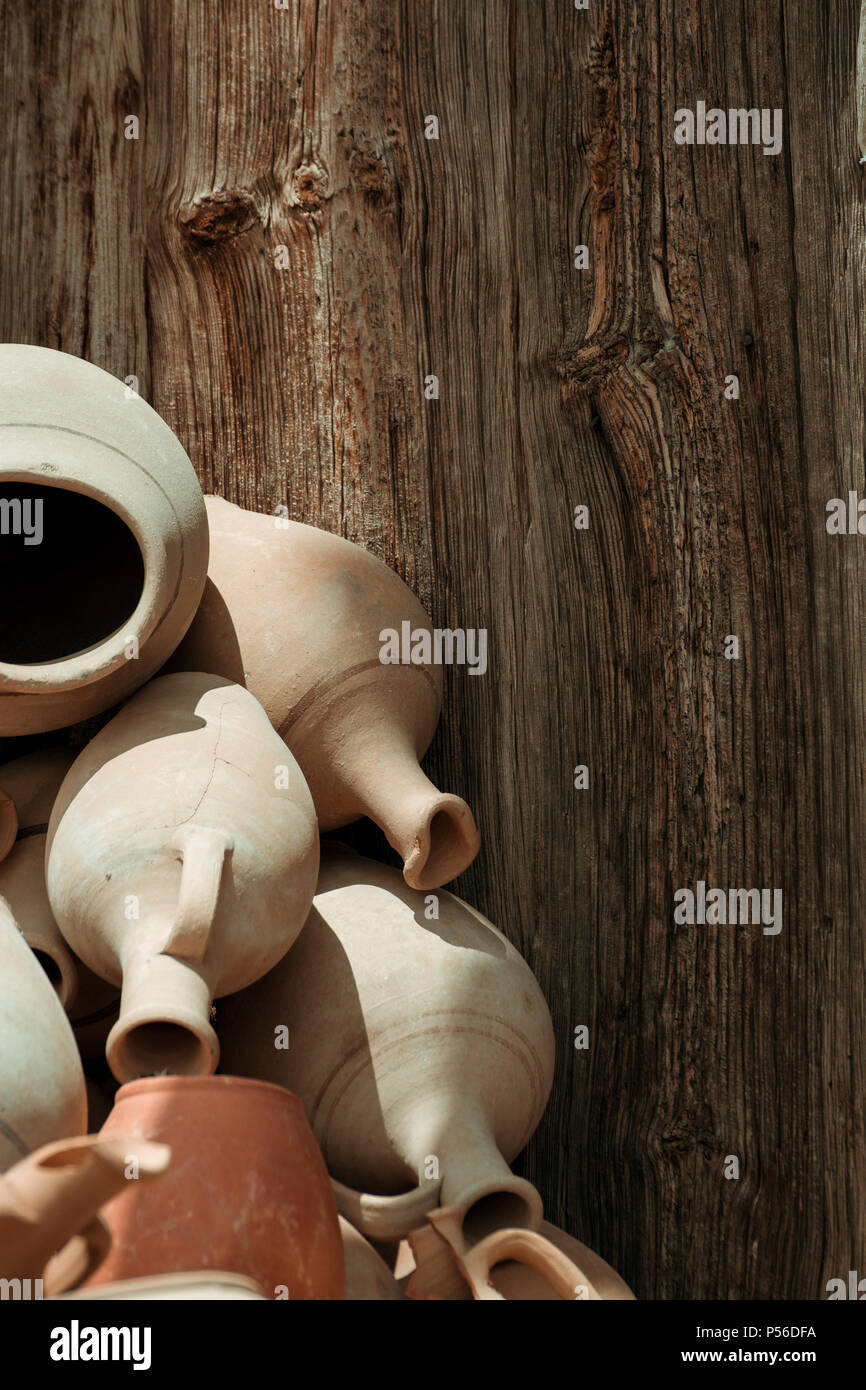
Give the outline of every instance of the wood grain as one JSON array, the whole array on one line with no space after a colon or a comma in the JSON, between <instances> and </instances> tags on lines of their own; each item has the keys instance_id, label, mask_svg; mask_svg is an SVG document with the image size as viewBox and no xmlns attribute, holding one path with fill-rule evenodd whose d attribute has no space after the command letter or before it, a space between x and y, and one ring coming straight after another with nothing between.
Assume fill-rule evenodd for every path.
<instances>
[{"instance_id":1,"label":"wood grain","mask_svg":"<svg viewBox=\"0 0 866 1390\"><path fill-rule=\"evenodd\" d=\"M566 0L435 0L420 4L197 4L55 0L50 9L2 0L4 158L0 167L0 338L56 346L128 376L181 437L206 487L250 508L276 507L368 546L405 577L440 625L489 628L489 674L451 671L430 774L474 805L486 845L457 887L524 950L550 1001L559 1042L555 1096L524 1161L553 1219L605 1255L644 1298L821 1298L827 1279L864 1266L864 783L866 638L863 539L826 535L825 502L863 484L864 188L857 137L857 4L595 0L581 13ZM674 145L673 112L696 102L784 109L784 152ZM782 887L784 928L674 926L672 893L701 879L720 887ZM740 661L723 659L726 634L740 637ZM590 530L574 531L575 505L590 507ZM123 139L127 113L140 116L140 140ZM590 767L590 789L573 789L575 764ZM591 248L587 272L572 266L577 243ZM723 398L727 374L740 376L740 400ZM578 1024L591 1029L587 1052L571 1045ZM439 116L440 140L424 138L426 115ZM424 399L427 374L439 376L440 399ZM739 1156L741 1178L725 1179L726 1155Z\"/></svg>"}]
</instances>

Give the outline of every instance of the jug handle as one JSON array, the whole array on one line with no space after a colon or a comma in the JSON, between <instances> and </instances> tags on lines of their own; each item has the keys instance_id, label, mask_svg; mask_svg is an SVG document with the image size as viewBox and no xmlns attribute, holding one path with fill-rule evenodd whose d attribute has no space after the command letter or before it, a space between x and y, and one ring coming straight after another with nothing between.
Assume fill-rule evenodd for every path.
<instances>
[{"instance_id":1,"label":"jug handle","mask_svg":"<svg viewBox=\"0 0 866 1390\"><path fill-rule=\"evenodd\" d=\"M441 1182L425 1183L407 1192L394 1195L384 1195L363 1193L351 1188L332 1178L331 1183L339 1213L369 1239L385 1241L402 1239L408 1232L422 1225L427 1213L438 1206Z\"/></svg>"},{"instance_id":2,"label":"jug handle","mask_svg":"<svg viewBox=\"0 0 866 1390\"><path fill-rule=\"evenodd\" d=\"M191 825L180 829L172 839L172 847L182 862L182 868L177 913L160 953L199 964L204 957L217 909L225 858L233 848L233 839L223 831L199 825Z\"/></svg>"},{"instance_id":3,"label":"jug handle","mask_svg":"<svg viewBox=\"0 0 866 1390\"><path fill-rule=\"evenodd\" d=\"M490 1283L490 1272L497 1263L513 1259L531 1267L548 1282L561 1299L568 1301L582 1300L601 1301L601 1296L583 1272L561 1251L539 1233L521 1228L505 1228L491 1234L457 1259L472 1290L473 1298L480 1301L508 1301Z\"/></svg>"}]
</instances>

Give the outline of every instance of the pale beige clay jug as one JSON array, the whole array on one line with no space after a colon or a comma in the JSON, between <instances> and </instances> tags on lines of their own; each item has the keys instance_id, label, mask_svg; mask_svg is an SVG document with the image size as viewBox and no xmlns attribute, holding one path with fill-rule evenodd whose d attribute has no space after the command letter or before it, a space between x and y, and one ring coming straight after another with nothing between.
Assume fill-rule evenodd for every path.
<instances>
[{"instance_id":1,"label":"pale beige clay jug","mask_svg":"<svg viewBox=\"0 0 866 1390\"><path fill-rule=\"evenodd\" d=\"M207 522L200 486L184 449L164 421L123 383L89 362L51 349L18 344L0 344L0 495L7 523L0 538L0 590L5 608L0 636L0 737L60 728L111 708L152 676L170 656L195 614L205 583L208 554ZM0 851L7 828L8 813L0 809Z\"/></svg>"},{"instance_id":2,"label":"pale beige clay jug","mask_svg":"<svg viewBox=\"0 0 866 1390\"><path fill-rule=\"evenodd\" d=\"M40 964L21 935L8 907L0 900L0 1173L6 1170L35 1149L51 1141L79 1136L86 1129L87 1105L84 1075L72 1031L55 991Z\"/></svg>"},{"instance_id":3,"label":"pale beige clay jug","mask_svg":"<svg viewBox=\"0 0 866 1390\"><path fill-rule=\"evenodd\" d=\"M221 499L207 497L211 550L208 584L197 616L171 667L215 671L250 688L294 753L311 787L321 831L337 828L365 815L375 820L404 861L406 881L418 889L439 886L460 874L477 855L480 839L469 807L458 796L439 792L417 766L436 729L442 698L442 665L383 664L380 658L384 630L430 630L430 620L405 584L375 556L341 538L302 524L245 511Z\"/></svg>"},{"instance_id":4,"label":"pale beige clay jug","mask_svg":"<svg viewBox=\"0 0 866 1390\"><path fill-rule=\"evenodd\" d=\"M538 1227L543 1205L533 1185L513 1175L507 1163L524 1147L541 1117L552 1083L555 1041L546 1003L528 965L482 915L446 891L438 892L438 921L425 918L426 895L408 889L399 872L325 843L314 907L292 954L252 988L221 1002L218 1021L226 1069L282 1083L301 1097L333 1178L340 1212L367 1237L394 1240L421 1225L427 1212L445 1206L456 1212L471 1244L502 1227Z\"/></svg>"},{"instance_id":5,"label":"pale beige clay jug","mask_svg":"<svg viewBox=\"0 0 866 1390\"><path fill-rule=\"evenodd\" d=\"M108 1038L106 1054L114 1076L121 1082L154 1073L207 1074L215 1069L220 1049L210 1021L212 999L250 984L272 967L289 948L303 925L315 888L318 854L315 814L310 794L294 759L249 691L213 676L185 673L159 678L137 694L80 754L61 787L49 824L46 883L54 915L66 940L92 971L122 989L120 1015Z\"/></svg>"},{"instance_id":6,"label":"pale beige clay jug","mask_svg":"<svg viewBox=\"0 0 866 1390\"><path fill-rule=\"evenodd\" d=\"M55 922L46 891L44 863L48 822L57 792L74 759L74 754L65 748L43 750L17 759L0 767L0 782L12 799L17 814L18 832L15 844L0 865L0 892L25 940L43 966L65 1009L72 1008L78 986L78 973L76 963Z\"/></svg>"}]
</instances>

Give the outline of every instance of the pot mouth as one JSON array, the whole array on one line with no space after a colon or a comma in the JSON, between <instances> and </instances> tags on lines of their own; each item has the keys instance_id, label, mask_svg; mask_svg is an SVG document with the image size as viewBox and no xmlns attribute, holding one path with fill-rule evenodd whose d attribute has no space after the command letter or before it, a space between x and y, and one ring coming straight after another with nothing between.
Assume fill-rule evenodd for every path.
<instances>
[{"instance_id":1,"label":"pot mouth","mask_svg":"<svg viewBox=\"0 0 866 1390\"><path fill-rule=\"evenodd\" d=\"M87 654L94 658L120 634L131 632L145 592L145 560L135 531L108 501L77 489L0 476L0 592L4 593L5 619L0 637L0 668L31 668L50 665L57 669Z\"/></svg>"}]
</instances>

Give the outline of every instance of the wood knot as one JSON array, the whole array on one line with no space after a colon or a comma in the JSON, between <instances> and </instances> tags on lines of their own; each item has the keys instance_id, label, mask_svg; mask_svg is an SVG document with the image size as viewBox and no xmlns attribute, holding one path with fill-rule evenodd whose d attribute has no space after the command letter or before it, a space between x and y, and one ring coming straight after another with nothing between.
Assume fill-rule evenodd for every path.
<instances>
[{"instance_id":1,"label":"wood knot","mask_svg":"<svg viewBox=\"0 0 866 1390\"><path fill-rule=\"evenodd\" d=\"M244 191L225 191L203 196L196 199L180 213L179 220L183 232L190 242L196 245L210 245L228 240L244 233L258 220L258 212L254 200L250 194Z\"/></svg>"},{"instance_id":2,"label":"wood knot","mask_svg":"<svg viewBox=\"0 0 866 1390\"><path fill-rule=\"evenodd\" d=\"M394 204L394 181L385 159L380 155L372 152L355 149L350 156L349 164L353 178L364 194L374 203L389 206Z\"/></svg>"},{"instance_id":3,"label":"wood knot","mask_svg":"<svg viewBox=\"0 0 866 1390\"><path fill-rule=\"evenodd\" d=\"M318 211L329 196L327 172L315 162L298 165L291 179L288 191L290 204L306 212Z\"/></svg>"}]
</instances>

